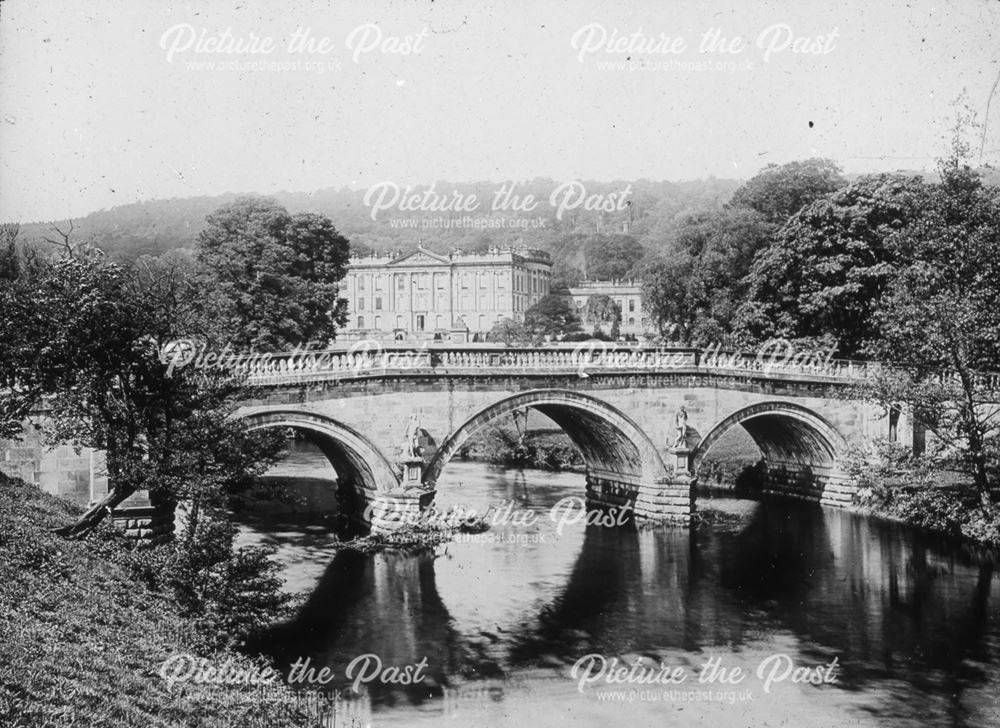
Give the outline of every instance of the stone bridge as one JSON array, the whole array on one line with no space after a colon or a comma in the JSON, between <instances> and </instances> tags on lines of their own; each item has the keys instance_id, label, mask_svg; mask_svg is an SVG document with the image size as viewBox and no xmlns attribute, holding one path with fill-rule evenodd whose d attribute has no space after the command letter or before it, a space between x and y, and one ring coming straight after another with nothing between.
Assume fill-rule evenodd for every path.
<instances>
[{"instance_id":1,"label":"stone bridge","mask_svg":"<svg viewBox=\"0 0 1000 728\"><path fill-rule=\"evenodd\" d=\"M852 492L841 467L847 445L890 434L889 416L878 408L851 397L852 387L869 375L865 365L847 361L616 346L593 343L523 348L482 345L429 344L422 347L361 343L349 348L190 362L202 368L222 366L246 375L258 388L259 398L248 402L237 412L252 428L283 427L295 429L324 452L338 475L338 493L356 515L380 527L390 528L401 510L415 510L433 501L439 476L468 440L490 425L535 409L559 426L579 449L586 466L586 496L589 506L603 509L628 507L638 520L687 521L694 509L692 490L705 455L730 429L741 428L755 441L765 464L763 491L837 505L850 503ZM61 451L54 455L32 453L30 442L23 444L20 459L8 448L6 469L84 503L106 492L89 454L73 457ZM900 442L913 442L905 414L890 429ZM683 406L687 417L683 437L678 437L677 415Z\"/></svg>"},{"instance_id":2,"label":"stone bridge","mask_svg":"<svg viewBox=\"0 0 1000 728\"><path fill-rule=\"evenodd\" d=\"M742 428L755 442L765 463L764 491L836 505L849 504L853 493L840 467L849 442L890 435L889 417L878 408L851 397L852 388L869 374L864 365L845 361L788 359L680 349L629 348L590 344L510 349L497 346L429 345L423 348L359 345L348 351L276 356L246 363L245 370L262 395L237 412L253 427L292 427L324 451L337 473L340 493L381 527L391 527L392 514L425 506L433 500L439 476L471 436L533 408L553 421L577 446L586 465L586 499L593 508L629 508L638 520L687 520L693 511L692 488L706 453L732 428ZM903 442L912 437L904 421L896 421L892 429ZM683 406L687 416L683 439L678 439L677 414Z\"/></svg>"}]
</instances>

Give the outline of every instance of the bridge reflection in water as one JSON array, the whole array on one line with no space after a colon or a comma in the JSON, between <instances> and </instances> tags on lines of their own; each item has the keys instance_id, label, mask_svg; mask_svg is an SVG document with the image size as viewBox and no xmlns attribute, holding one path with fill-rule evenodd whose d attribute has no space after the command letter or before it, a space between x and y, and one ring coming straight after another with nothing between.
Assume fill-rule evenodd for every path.
<instances>
[{"instance_id":1,"label":"bridge reflection in water","mask_svg":"<svg viewBox=\"0 0 1000 728\"><path fill-rule=\"evenodd\" d=\"M531 710L587 709L567 669L582 656L592 652L687 666L692 673L710 652L752 669L763 655L783 651L799 664L816 664L837 657L842 666L839 685L794 701L790 693L769 696L755 709L779 723L824 700L827 722L903 719L943 715L940 725L976 725L996 714L995 689L1000 684L998 591L990 561L898 526L806 503L740 504L752 512L741 526L635 531L597 527L570 528L549 544L452 544L436 553L420 555L337 553L294 622L278 626L259 643L284 665L304 656L342 676L348 663L358 655L375 652L386 665L414 663L426 657L428 679L415 687L372 685L367 691L374 714L412 711L440 716L443 694L459 685L498 685L492 696L515 712L520 699L510 685L527 684L529 694L548 696ZM543 511L560 492L534 493L534 507ZM534 532L553 530L543 519ZM625 718L632 708L618 706ZM826 710L842 711L836 720Z\"/></svg>"}]
</instances>

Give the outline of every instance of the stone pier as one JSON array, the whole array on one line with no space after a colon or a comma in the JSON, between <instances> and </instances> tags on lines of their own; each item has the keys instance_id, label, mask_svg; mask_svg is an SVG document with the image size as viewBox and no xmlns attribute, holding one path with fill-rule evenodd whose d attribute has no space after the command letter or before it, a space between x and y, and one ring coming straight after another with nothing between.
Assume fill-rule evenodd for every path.
<instances>
[{"instance_id":1,"label":"stone pier","mask_svg":"<svg viewBox=\"0 0 1000 728\"><path fill-rule=\"evenodd\" d=\"M694 501L692 495L694 479L686 474L678 474L653 480L649 480L598 470L588 470L586 481L586 499L588 507L616 514L627 508L632 512L634 521L638 524L659 523L689 524L694 510Z\"/></svg>"},{"instance_id":2,"label":"stone pier","mask_svg":"<svg viewBox=\"0 0 1000 728\"><path fill-rule=\"evenodd\" d=\"M364 524L375 534L392 534L408 524L412 525L418 522L421 514L433 501L436 491L420 489L401 489L394 491L377 493L366 509Z\"/></svg>"}]
</instances>

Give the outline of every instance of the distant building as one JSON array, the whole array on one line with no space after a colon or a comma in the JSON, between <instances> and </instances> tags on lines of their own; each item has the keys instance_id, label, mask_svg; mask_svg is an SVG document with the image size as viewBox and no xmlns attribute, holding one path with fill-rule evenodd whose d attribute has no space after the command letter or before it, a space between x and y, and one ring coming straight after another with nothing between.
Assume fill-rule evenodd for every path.
<instances>
[{"instance_id":1,"label":"distant building","mask_svg":"<svg viewBox=\"0 0 1000 728\"><path fill-rule=\"evenodd\" d=\"M568 289L575 309L581 321L585 332L592 331L596 323L586 318L587 300L594 295L606 295L618 304L622 317L619 329L621 335L630 334L637 337L646 333L647 327L644 321L644 313L642 307L641 285L637 281L623 280L619 281L584 281L577 285ZM605 333L609 333L610 326L604 324Z\"/></svg>"},{"instance_id":2,"label":"distant building","mask_svg":"<svg viewBox=\"0 0 1000 728\"><path fill-rule=\"evenodd\" d=\"M418 246L417 250L403 254L362 257L350 259L342 293L348 302L349 318L344 330L345 338L436 338L459 340L481 338L502 318L523 321L525 311L549 293L552 267L549 255L541 250L493 248L482 254L456 252L448 255L440 255Z\"/></svg>"}]
</instances>

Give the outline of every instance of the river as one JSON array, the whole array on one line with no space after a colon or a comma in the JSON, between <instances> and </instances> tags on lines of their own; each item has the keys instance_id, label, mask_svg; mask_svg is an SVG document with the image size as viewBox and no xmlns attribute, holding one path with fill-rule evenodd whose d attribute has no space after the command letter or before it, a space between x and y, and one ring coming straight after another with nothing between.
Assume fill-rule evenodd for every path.
<instances>
[{"instance_id":1,"label":"river","mask_svg":"<svg viewBox=\"0 0 1000 728\"><path fill-rule=\"evenodd\" d=\"M581 474L498 470L479 463L452 462L439 483L438 504L477 508L513 502L523 517L420 554L332 552L335 537L325 528L288 517L244 520L240 542L274 545L287 588L303 597L295 620L277 626L254 645L273 656L280 666L327 667L335 677L325 685L301 678L296 682L304 697L346 694L328 725L423 726L608 726L621 723L636 726L1000 726L1000 591L991 562L959 545L880 520L806 504L711 498L698 503L740 517L717 525L637 531L553 520L551 508L563 498L584 495ZM300 478L324 478L333 473L320 454L297 446L275 474ZM364 655L376 655L384 671L353 695L347 668ZM634 681L610 683L598 669L616 657ZM356 663L351 678L375 676L379 662ZM407 674L421 680L409 685L381 681Z\"/></svg>"}]
</instances>

